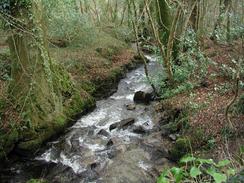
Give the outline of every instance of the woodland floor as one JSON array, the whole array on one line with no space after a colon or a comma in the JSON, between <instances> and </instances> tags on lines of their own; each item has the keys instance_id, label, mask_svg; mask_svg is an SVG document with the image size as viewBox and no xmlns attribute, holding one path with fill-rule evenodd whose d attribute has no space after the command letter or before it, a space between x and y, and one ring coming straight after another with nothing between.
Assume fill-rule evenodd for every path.
<instances>
[{"instance_id":1,"label":"woodland floor","mask_svg":"<svg viewBox=\"0 0 244 183\"><path fill-rule=\"evenodd\" d=\"M181 107L188 104L194 105L197 109L197 110L191 113L189 122L192 129L200 129L202 134L206 137L209 137L214 140L214 147L204 155L217 159L229 158L244 161L240 155L240 147L244 145L244 115L236 114L232 111L231 115L231 119L236 129L234 136L230 138L225 138L229 132L224 130L227 124L225 117L225 109L228 103L233 99L234 95L235 82L223 69L223 65L233 66L231 60L243 54L241 42L236 41L230 45L221 44L217 44L209 40L205 40L203 49L202 50L204 53L211 61L208 71L206 80L204 82L208 85L205 87L200 87L196 88L190 93L186 93L175 96L170 102L173 106ZM242 89L239 94L244 92Z\"/></svg>"}]
</instances>

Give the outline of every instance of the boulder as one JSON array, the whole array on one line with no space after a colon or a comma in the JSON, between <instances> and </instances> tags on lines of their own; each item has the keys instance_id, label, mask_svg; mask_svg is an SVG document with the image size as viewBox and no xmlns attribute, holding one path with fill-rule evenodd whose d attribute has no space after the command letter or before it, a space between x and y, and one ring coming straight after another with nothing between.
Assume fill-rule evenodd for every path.
<instances>
[{"instance_id":1,"label":"boulder","mask_svg":"<svg viewBox=\"0 0 244 183\"><path fill-rule=\"evenodd\" d=\"M162 148L154 148L152 152L151 153L151 160L155 162L156 162L161 159L164 158L170 157L169 156L167 150L165 150Z\"/></svg>"},{"instance_id":2,"label":"boulder","mask_svg":"<svg viewBox=\"0 0 244 183\"><path fill-rule=\"evenodd\" d=\"M135 119L133 118L127 118L129 119L125 119L119 122L119 129L125 129L134 124L135 123Z\"/></svg>"},{"instance_id":3,"label":"boulder","mask_svg":"<svg viewBox=\"0 0 244 183\"><path fill-rule=\"evenodd\" d=\"M111 150L107 152L108 158L111 159L115 158L117 156L118 152L117 153L116 149L111 149Z\"/></svg>"},{"instance_id":4,"label":"boulder","mask_svg":"<svg viewBox=\"0 0 244 183\"><path fill-rule=\"evenodd\" d=\"M174 134L170 134L169 136L170 140L175 141L177 140L177 136Z\"/></svg>"},{"instance_id":5,"label":"boulder","mask_svg":"<svg viewBox=\"0 0 244 183\"><path fill-rule=\"evenodd\" d=\"M132 133L141 134L146 134L147 133L146 129L142 126L134 126L132 130L134 132Z\"/></svg>"},{"instance_id":6,"label":"boulder","mask_svg":"<svg viewBox=\"0 0 244 183\"><path fill-rule=\"evenodd\" d=\"M109 137L110 137L110 136L109 132L105 131L107 130L101 129L97 134L102 136Z\"/></svg>"},{"instance_id":7,"label":"boulder","mask_svg":"<svg viewBox=\"0 0 244 183\"><path fill-rule=\"evenodd\" d=\"M110 124L109 130L112 131L114 129L118 128L119 129L123 129L124 130L130 126L135 123L135 119L133 118L129 118L127 119L122 120L119 122L117 122L111 125Z\"/></svg>"},{"instance_id":8,"label":"boulder","mask_svg":"<svg viewBox=\"0 0 244 183\"><path fill-rule=\"evenodd\" d=\"M95 162L91 164L90 165L91 170L97 169L96 168L100 165L96 162Z\"/></svg>"},{"instance_id":9,"label":"boulder","mask_svg":"<svg viewBox=\"0 0 244 183\"><path fill-rule=\"evenodd\" d=\"M118 128L119 124L119 122L117 122L112 124L111 124L109 128L110 132L111 131L115 129Z\"/></svg>"},{"instance_id":10,"label":"boulder","mask_svg":"<svg viewBox=\"0 0 244 183\"><path fill-rule=\"evenodd\" d=\"M137 91L134 95L134 98L133 99L135 103L140 103L149 104L151 100L152 101L153 99L153 95L150 93L145 92L141 91Z\"/></svg>"},{"instance_id":11,"label":"boulder","mask_svg":"<svg viewBox=\"0 0 244 183\"><path fill-rule=\"evenodd\" d=\"M113 146L114 144L114 143L113 139L111 139L107 142L106 146L109 147Z\"/></svg>"},{"instance_id":12,"label":"boulder","mask_svg":"<svg viewBox=\"0 0 244 183\"><path fill-rule=\"evenodd\" d=\"M127 110L135 110L136 109L136 105L134 104L127 104L126 107Z\"/></svg>"},{"instance_id":13,"label":"boulder","mask_svg":"<svg viewBox=\"0 0 244 183\"><path fill-rule=\"evenodd\" d=\"M114 145L117 147L120 143L121 145L121 139L118 138L118 137L114 137L110 139L109 140L106 145L108 147L110 147Z\"/></svg>"}]
</instances>

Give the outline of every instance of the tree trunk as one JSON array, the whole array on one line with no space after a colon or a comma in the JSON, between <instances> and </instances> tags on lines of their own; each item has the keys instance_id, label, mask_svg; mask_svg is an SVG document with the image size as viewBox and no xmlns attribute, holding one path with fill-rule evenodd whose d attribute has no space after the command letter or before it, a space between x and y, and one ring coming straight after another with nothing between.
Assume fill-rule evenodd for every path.
<instances>
[{"instance_id":1,"label":"tree trunk","mask_svg":"<svg viewBox=\"0 0 244 183\"><path fill-rule=\"evenodd\" d=\"M230 34L231 23L231 19L232 7L232 1L230 0L228 0L227 4L228 8L227 13L227 25L226 36L227 42L230 42L231 40L231 34L230 36L231 32Z\"/></svg>"},{"instance_id":2,"label":"tree trunk","mask_svg":"<svg viewBox=\"0 0 244 183\"><path fill-rule=\"evenodd\" d=\"M219 15L217 20L214 26L214 30L212 34L211 38L213 41L217 41L217 36L218 32L221 27L222 24L224 20L224 16L227 12L228 14L228 11L232 1L230 0L220 0L219 5Z\"/></svg>"},{"instance_id":3,"label":"tree trunk","mask_svg":"<svg viewBox=\"0 0 244 183\"><path fill-rule=\"evenodd\" d=\"M166 1L167 0L156 0L156 7L158 15L157 17L158 21L160 37L163 41L163 44L166 45L167 45L171 27L172 18L169 5L168 4Z\"/></svg>"},{"instance_id":4,"label":"tree trunk","mask_svg":"<svg viewBox=\"0 0 244 183\"><path fill-rule=\"evenodd\" d=\"M156 28L155 23L153 20L149 7L148 0L144 0L147 14L151 25L154 36L158 46L159 46L160 52L162 57L164 61L164 67L166 70L167 76L171 84L173 84L173 72L171 64L171 58L169 59L167 59L167 54L169 51L171 52L172 50L169 50L167 51L168 48L167 47L169 42L168 40L165 44L162 42L162 38L160 38L160 31ZM158 5L157 3L156 5ZM170 34L170 31L169 32ZM169 37L168 38L169 40Z\"/></svg>"},{"instance_id":5,"label":"tree trunk","mask_svg":"<svg viewBox=\"0 0 244 183\"><path fill-rule=\"evenodd\" d=\"M11 14L15 19L24 21L20 29L13 26L11 30L12 34L8 39L12 60L12 67L11 71L12 79L9 89L9 96L11 96L14 104L23 121L23 126L28 127L22 138L26 141L22 144L18 144L20 148L25 149L35 148L35 145L40 145L41 142L53 135L53 131L57 131L64 127L66 114L65 102L71 99L75 93L74 86L67 72L50 58L43 20L41 1L34 1L27 7L15 6ZM30 143L27 143L28 139L32 139L34 145ZM77 100L81 100L79 97Z\"/></svg>"},{"instance_id":6,"label":"tree trunk","mask_svg":"<svg viewBox=\"0 0 244 183\"><path fill-rule=\"evenodd\" d=\"M146 24L146 19L145 10L144 12L145 5L143 1L139 3L139 13L140 23L141 21L139 29L140 31L141 37L145 38L146 37L148 36L148 32Z\"/></svg>"},{"instance_id":7,"label":"tree trunk","mask_svg":"<svg viewBox=\"0 0 244 183\"><path fill-rule=\"evenodd\" d=\"M192 12L190 18L190 22L192 27L196 34L198 30L198 19L199 15L198 17L199 13L199 8L198 4L199 2L194 3L193 1L191 4L195 4Z\"/></svg>"}]
</instances>

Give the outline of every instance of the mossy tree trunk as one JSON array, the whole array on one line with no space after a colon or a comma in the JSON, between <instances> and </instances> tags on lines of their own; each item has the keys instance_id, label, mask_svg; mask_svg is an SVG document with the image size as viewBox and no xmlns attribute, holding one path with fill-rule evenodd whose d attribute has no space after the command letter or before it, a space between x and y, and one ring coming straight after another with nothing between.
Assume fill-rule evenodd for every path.
<instances>
[{"instance_id":1,"label":"mossy tree trunk","mask_svg":"<svg viewBox=\"0 0 244 183\"><path fill-rule=\"evenodd\" d=\"M172 85L174 79L172 65L172 61L176 60L178 56L177 41L175 38L176 34L177 27L179 20L180 15L180 11L177 10L177 11L174 17L173 18L172 13L169 5L167 1L165 0L156 0L157 17L157 21L159 26L159 37L163 46L165 49L160 52L165 52L164 60L165 66L170 84Z\"/></svg>"},{"instance_id":2,"label":"mossy tree trunk","mask_svg":"<svg viewBox=\"0 0 244 183\"><path fill-rule=\"evenodd\" d=\"M146 16L145 11L144 7L145 9L145 5L144 1L140 1L139 4L139 15L140 29L139 27L140 31L140 36L144 38L146 38L149 34L149 33L146 21Z\"/></svg>"},{"instance_id":3,"label":"mossy tree trunk","mask_svg":"<svg viewBox=\"0 0 244 183\"><path fill-rule=\"evenodd\" d=\"M63 129L66 113L65 102L72 99L76 92L77 92L74 87L67 72L60 66L55 63L51 58L48 51L48 44L46 38L45 29L42 12L42 5L40 0L36 0L24 5L14 4L11 14L16 20L16 26L11 27L11 31L12 33L8 40L12 59L12 68L11 72L12 78L9 89L9 95L22 119L25 132L21 133L23 141L27 141L44 136L46 136L34 143L40 145L39 143L50 137L48 136L54 132L50 132L50 129L54 131L61 126ZM21 147L24 149L35 148L35 145L32 148L30 144L25 144ZM75 100L80 100L79 96ZM46 135L49 131L50 134Z\"/></svg>"},{"instance_id":4,"label":"mossy tree trunk","mask_svg":"<svg viewBox=\"0 0 244 183\"><path fill-rule=\"evenodd\" d=\"M232 7L232 0L228 0L227 3L228 8L227 13L227 23L226 30L227 28L226 32L226 36L227 42L230 42L231 40L231 32L230 34L231 26L231 21Z\"/></svg>"},{"instance_id":5,"label":"mossy tree trunk","mask_svg":"<svg viewBox=\"0 0 244 183\"><path fill-rule=\"evenodd\" d=\"M199 11L199 1L197 0L197 3L194 3L194 1L190 1L189 4L195 4L192 12L190 18L190 23L192 27L196 34L198 30Z\"/></svg>"},{"instance_id":6,"label":"mossy tree trunk","mask_svg":"<svg viewBox=\"0 0 244 183\"><path fill-rule=\"evenodd\" d=\"M173 20L171 13L170 8L166 0L156 0L156 5L157 13L158 13L157 17L159 28L160 37L163 41L163 44L166 45L168 44L169 35L170 35L171 24Z\"/></svg>"},{"instance_id":7,"label":"mossy tree trunk","mask_svg":"<svg viewBox=\"0 0 244 183\"><path fill-rule=\"evenodd\" d=\"M219 3L219 15L215 24L214 27L213 34L212 32L211 38L213 41L217 41L218 35L218 33L221 28L225 18L225 14L227 14L227 39L230 37L228 37L229 35L228 34L230 26L230 12L231 8L232 0L220 0Z\"/></svg>"}]
</instances>

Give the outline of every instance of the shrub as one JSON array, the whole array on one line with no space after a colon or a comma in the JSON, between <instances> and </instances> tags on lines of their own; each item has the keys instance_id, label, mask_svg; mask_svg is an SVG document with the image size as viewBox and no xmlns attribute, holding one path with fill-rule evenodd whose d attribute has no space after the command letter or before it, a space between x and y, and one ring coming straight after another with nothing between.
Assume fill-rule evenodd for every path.
<instances>
[{"instance_id":1,"label":"shrub","mask_svg":"<svg viewBox=\"0 0 244 183\"><path fill-rule=\"evenodd\" d=\"M177 49L182 51L179 53L177 58L172 62L174 64L172 65L174 80L174 85L169 85L165 74L158 74L158 78L153 81L154 85L158 86L160 95L161 93L161 98L169 98L181 93L192 90L194 88L196 81L206 77L207 70L209 63L208 59L204 56L200 49L196 40L196 35L193 30L188 30L185 35L181 40L177 48ZM163 62L162 58L159 62Z\"/></svg>"}]
</instances>

